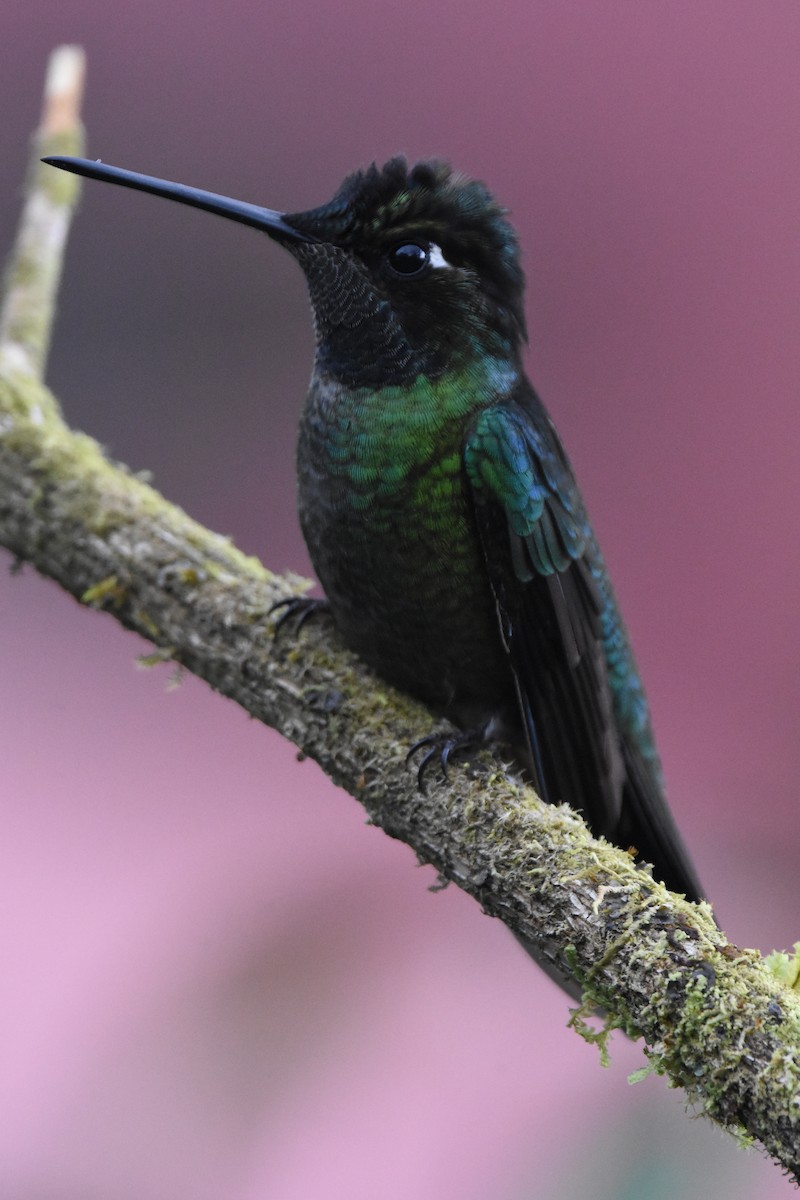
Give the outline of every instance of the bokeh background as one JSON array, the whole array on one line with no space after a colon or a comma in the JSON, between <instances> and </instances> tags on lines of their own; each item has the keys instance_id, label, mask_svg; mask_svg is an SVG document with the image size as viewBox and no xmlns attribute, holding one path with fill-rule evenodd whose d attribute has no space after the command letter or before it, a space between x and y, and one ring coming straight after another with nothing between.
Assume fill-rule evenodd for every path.
<instances>
[{"instance_id":1,"label":"bokeh background","mask_svg":"<svg viewBox=\"0 0 800 1200\"><path fill-rule=\"evenodd\" d=\"M648 687L673 806L723 924L735 940L770 951L799 937L797 809L800 591L798 102L800 11L795 0L531 0L380 3L375 0L159 0L4 0L0 17L0 237L10 245L48 51L62 40L83 43L89 54L89 154L282 209L323 202L351 168L397 153L443 155L491 184L520 228L529 280L530 369L566 440L603 543ZM628 1085L642 1051L616 1036L608 1071L567 1026L567 1003L499 926L453 888L435 895L409 850L365 825L362 810L275 736L190 678L171 689L169 669L136 669L145 645L26 570L12 578L7 555L0 576L0 744L2 748L0 1196L13 1200L259 1200L440 1198L530 1200L788 1197L794 1191L775 1167L684 1112L682 1099L659 1079ZM49 377L70 418L190 512L275 567L309 571L294 512L293 444L313 347L303 282L292 260L251 230L100 184L87 186L71 242Z\"/></svg>"}]
</instances>

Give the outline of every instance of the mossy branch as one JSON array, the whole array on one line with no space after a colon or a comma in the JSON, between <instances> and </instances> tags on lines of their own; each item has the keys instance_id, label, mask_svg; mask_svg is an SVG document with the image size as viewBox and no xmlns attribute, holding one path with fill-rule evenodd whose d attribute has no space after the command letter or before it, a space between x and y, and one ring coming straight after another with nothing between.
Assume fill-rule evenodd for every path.
<instances>
[{"instance_id":1,"label":"mossy branch","mask_svg":"<svg viewBox=\"0 0 800 1200\"><path fill-rule=\"evenodd\" d=\"M796 1179L800 1173L800 999L780 983L755 951L741 951L726 941L705 905L692 905L666 891L620 851L590 837L583 822L567 808L548 807L487 754L473 772L455 771L449 784L433 779L423 795L405 761L407 746L431 729L430 713L378 681L341 643L328 622L311 623L299 638L276 637L271 604L308 586L302 579L275 575L169 503L144 482L108 461L93 439L67 429L55 398L41 383L68 220L77 192L76 179L39 167L42 153L80 153L78 113L82 57L64 47L54 57L19 236L9 267L0 325L0 543L88 605L104 610L155 646L157 654L183 665L263 722L278 729L364 805L371 821L411 846L420 860L433 866L581 984L588 1004L598 1003L609 1013L608 1024L643 1037L652 1067L686 1090L689 1099L723 1126L758 1140ZM573 1021L587 1033L581 1013Z\"/></svg>"}]
</instances>

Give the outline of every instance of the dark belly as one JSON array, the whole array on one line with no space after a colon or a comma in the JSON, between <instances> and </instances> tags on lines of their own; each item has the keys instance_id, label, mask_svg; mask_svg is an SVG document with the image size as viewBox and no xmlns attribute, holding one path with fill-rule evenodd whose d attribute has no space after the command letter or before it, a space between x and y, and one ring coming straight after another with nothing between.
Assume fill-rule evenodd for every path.
<instances>
[{"instance_id":1,"label":"dark belly","mask_svg":"<svg viewBox=\"0 0 800 1200\"><path fill-rule=\"evenodd\" d=\"M467 513L454 504L443 522L441 508L413 509L413 516L375 501L368 507L354 511L347 501L327 502L326 496L304 494L301 477L301 522L314 567L330 603L334 619L348 645L386 680L468 728L498 716L508 723L516 713L515 691L477 538Z\"/></svg>"}]
</instances>

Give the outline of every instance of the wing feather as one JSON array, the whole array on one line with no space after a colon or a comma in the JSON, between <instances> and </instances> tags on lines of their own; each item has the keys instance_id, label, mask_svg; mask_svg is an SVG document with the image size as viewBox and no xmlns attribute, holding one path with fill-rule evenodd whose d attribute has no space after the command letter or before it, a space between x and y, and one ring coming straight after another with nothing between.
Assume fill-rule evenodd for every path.
<instances>
[{"instance_id":1,"label":"wing feather","mask_svg":"<svg viewBox=\"0 0 800 1200\"><path fill-rule=\"evenodd\" d=\"M464 448L465 468L473 499L475 517L505 643L515 677L535 781L543 798L551 802L566 801L583 813L595 833L637 848L667 885L696 899L703 894L666 804L643 691L598 548L566 456L546 412L528 384L513 397L481 412L471 427Z\"/></svg>"}]
</instances>

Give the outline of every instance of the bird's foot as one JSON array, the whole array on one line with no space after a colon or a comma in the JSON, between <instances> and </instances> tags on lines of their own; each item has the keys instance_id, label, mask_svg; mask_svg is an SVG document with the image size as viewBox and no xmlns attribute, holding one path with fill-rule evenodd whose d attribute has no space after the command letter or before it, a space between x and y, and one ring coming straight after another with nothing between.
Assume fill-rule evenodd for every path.
<instances>
[{"instance_id":1,"label":"bird's foot","mask_svg":"<svg viewBox=\"0 0 800 1200\"><path fill-rule=\"evenodd\" d=\"M457 758L468 757L470 753L484 746L487 740L487 732L484 725L469 730L456 732L452 731L435 732L415 742L410 748L406 757L407 764L418 751L425 751L417 771L417 783L420 791L425 792L426 773L438 760L444 780L449 780L449 763Z\"/></svg>"},{"instance_id":2,"label":"bird's foot","mask_svg":"<svg viewBox=\"0 0 800 1200\"><path fill-rule=\"evenodd\" d=\"M281 630L291 624L293 635L297 635L308 620L324 612L329 612L330 608L328 601L324 599L294 596L278 601L269 608L269 616L281 609L284 610L276 622L275 627L275 639L279 636Z\"/></svg>"}]
</instances>

